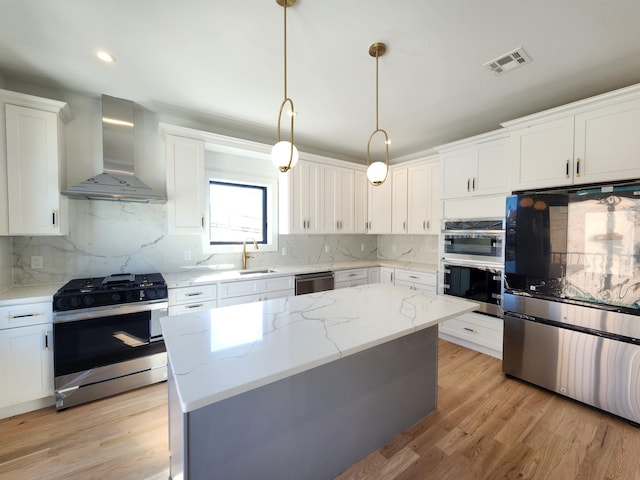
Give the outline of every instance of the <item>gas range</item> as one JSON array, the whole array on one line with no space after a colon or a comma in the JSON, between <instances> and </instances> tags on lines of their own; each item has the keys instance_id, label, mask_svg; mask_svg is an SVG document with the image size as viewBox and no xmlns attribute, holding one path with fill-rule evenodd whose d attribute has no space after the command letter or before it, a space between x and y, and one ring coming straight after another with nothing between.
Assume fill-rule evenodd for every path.
<instances>
[{"instance_id":1,"label":"gas range","mask_svg":"<svg viewBox=\"0 0 640 480\"><path fill-rule=\"evenodd\" d=\"M168 293L165 280L160 273L144 274L116 274L107 276L71 280L53 295L54 382L57 409L62 409L82 403L165 380L167 376L167 356L159 320L168 314Z\"/></svg>"},{"instance_id":2,"label":"gas range","mask_svg":"<svg viewBox=\"0 0 640 480\"><path fill-rule=\"evenodd\" d=\"M75 279L70 281L57 291L53 298L53 311L58 312L125 304L164 300L168 298L166 282L160 273L140 274L122 273L124 274L114 274L104 277L98 277Z\"/></svg>"}]
</instances>

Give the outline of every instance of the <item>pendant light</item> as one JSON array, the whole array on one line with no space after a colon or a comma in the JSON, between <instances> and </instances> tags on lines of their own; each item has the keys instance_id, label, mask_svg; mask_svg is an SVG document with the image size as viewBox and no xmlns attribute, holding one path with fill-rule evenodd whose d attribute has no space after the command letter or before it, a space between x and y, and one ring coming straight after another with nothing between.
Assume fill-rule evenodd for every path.
<instances>
[{"instance_id":1,"label":"pendant light","mask_svg":"<svg viewBox=\"0 0 640 480\"><path fill-rule=\"evenodd\" d=\"M386 45L380 42L376 42L369 46L369 55L376 58L376 128L370 137L367 147L367 177L370 183L374 186L379 186L386 180L388 172L389 162L389 147L390 141L386 131L379 128L378 119L378 60L386 51ZM385 161L376 161L372 163L370 153L372 140L377 133L382 133L384 137L385 153Z\"/></svg>"},{"instance_id":2,"label":"pendant light","mask_svg":"<svg viewBox=\"0 0 640 480\"><path fill-rule=\"evenodd\" d=\"M295 111L293 101L287 95L287 30L286 23L288 7L295 5L296 0L276 0L277 4L283 7L284 13L284 99L280 107L277 126L277 143L272 147L271 156L272 162L278 167L281 172L285 172L294 167L298 160L298 151L294 144L294 121ZM288 103L290 107L288 114L290 117L290 141L281 140L281 119L284 107Z\"/></svg>"}]
</instances>

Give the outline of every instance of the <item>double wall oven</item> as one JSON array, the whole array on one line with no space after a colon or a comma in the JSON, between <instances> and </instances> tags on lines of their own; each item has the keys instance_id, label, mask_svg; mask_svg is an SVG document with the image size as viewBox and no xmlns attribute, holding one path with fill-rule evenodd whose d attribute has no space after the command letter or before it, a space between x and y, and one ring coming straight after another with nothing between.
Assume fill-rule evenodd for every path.
<instances>
[{"instance_id":1,"label":"double wall oven","mask_svg":"<svg viewBox=\"0 0 640 480\"><path fill-rule=\"evenodd\" d=\"M471 300L479 304L478 312L498 317L502 315L501 305L504 258L504 218L492 218L491 219L443 220L440 270L441 274L442 293Z\"/></svg>"},{"instance_id":2,"label":"double wall oven","mask_svg":"<svg viewBox=\"0 0 640 480\"><path fill-rule=\"evenodd\" d=\"M143 275L118 274L105 277L71 280L54 295L54 377L56 408L62 409L167 379L167 357L159 322L160 317L167 315L168 307L167 286L161 274L155 273Z\"/></svg>"}]
</instances>

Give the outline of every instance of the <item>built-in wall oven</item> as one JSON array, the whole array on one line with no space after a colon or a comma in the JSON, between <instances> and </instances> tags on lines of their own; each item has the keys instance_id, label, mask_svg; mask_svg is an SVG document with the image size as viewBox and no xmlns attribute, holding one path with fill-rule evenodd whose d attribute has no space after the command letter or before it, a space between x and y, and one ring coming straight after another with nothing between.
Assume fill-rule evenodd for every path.
<instances>
[{"instance_id":1,"label":"built-in wall oven","mask_svg":"<svg viewBox=\"0 0 640 480\"><path fill-rule=\"evenodd\" d=\"M167 355L160 328L159 318L168 314L168 300L166 284L160 274L133 275L129 274L117 274L106 277L79 279L70 281L54 295L54 377L56 408L62 409L164 380L167 375Z\"/></svg>"},{"instance_id":2,"label":"built-in wall oven","mask_svg":"<svg viewBox=\"0 0 640 480\"><path fill-rule=\"evenodd\" d=\"M479 304L478 312L498 317L502 315L501 304L504 263L504 219L493 218L489 219L444 220L442 232L441 260L440 264L442 293L468 299Z\"/></svg>"}]
</instances>

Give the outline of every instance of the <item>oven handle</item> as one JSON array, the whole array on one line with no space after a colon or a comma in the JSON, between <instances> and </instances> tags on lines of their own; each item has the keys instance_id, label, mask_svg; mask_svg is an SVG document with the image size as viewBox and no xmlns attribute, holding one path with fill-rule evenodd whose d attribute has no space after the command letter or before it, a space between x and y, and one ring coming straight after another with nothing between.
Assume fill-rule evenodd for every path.
<instances>
[{"instance_id":1,"label":"oven handle","mask_svg":"<svg viewBox=\"0 0 640 480\"><path fill-rule=\"evenodd\" d=\"M446 267L446 265L450 265L475 268L495 273L502 275L504 270L503 264L490 263L482 262L478 262L470 260L463 261L454 259L449 259L443 258L442 261L443 271Z\"/></svg>"},{"instance_id":2,"label":"oven handle","mask_svg":"<svg viewBox=\"0 0 640 480\"><path fill-rule=\"evenodd\" d=\"M141 302L129 304L124 304L100 307L81 309L71 311L53 312L53 323L62 323L97 318L134 313L156 310L168 309L168 300L162 300L154 302Z\"/></svg>"}]
</instances>

